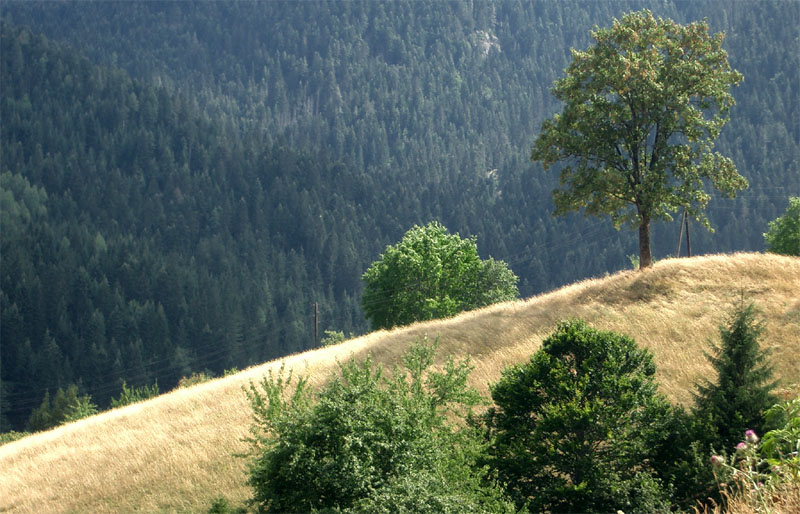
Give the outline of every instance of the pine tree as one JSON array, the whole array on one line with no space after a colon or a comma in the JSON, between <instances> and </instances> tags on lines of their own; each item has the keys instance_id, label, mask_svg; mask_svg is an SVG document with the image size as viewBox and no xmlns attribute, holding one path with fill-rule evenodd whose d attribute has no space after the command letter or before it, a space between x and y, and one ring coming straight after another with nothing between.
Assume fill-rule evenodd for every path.
<instances>
[{"instance_id":1,"label":"pine tree","mask_svg":"<svg viewBox=\"0 0 800 514\"><path fill-rule=\"evenodd\" d=\"M49 391L46 391L41 404L39 407L33 410L27 424L27 430L35 432L36 431L45 430L53 426L52 417L52 409Z\"/></svg>"},{"instance_id":2,"label":"pine tree","mask_svg":"<svg viewBox=\"0 0 800 514\"><path fill-rule=\"evenodd\" d=\"M733 313L727 326L720 327L721 345L713 347L713 352L707 355L718 375L717 381L713 383L708 380L697 386L695 413L698 419L710 423L709 442L718 449L729 448L742 439L746 430L753 429L762 434L765 411L777 401L771 392L777 382L770 381L774 370L768 359L769 351L760 349L759 338L763 331L763 323L756 319L756 309L752 303L746 305L742 303Z\"/></svg>"}]
</instances>

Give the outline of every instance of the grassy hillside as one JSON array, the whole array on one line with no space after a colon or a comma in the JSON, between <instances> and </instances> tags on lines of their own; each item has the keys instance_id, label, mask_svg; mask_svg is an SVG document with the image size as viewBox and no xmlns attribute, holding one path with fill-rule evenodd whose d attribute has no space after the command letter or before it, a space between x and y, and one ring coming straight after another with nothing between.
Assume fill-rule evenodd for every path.
<instances>
[{"instance_id":1,"label":"grassy hillside","mask_svg":"<svg viewBox=\"0 0 800 514\"><path fill-rule=\"evenodd\" d=\"M287 367L311 376L312 385L322 382L338 360L370 353L379 362L394 363L409 342L420 336L441 337L441 354L470 355L476 367L472 377L474 384L487 392L487 383L496 380L505 365L527 359L560 318L581 317L596 327L628 333L655 354L662 390L675 402L690 403L692 383L712 371L702 353L717 337L719 325L740 297L755 301L767 322L762 345L773 348L773 360L784 387L797 387L800 368L800 264L799 258L754 254L735 254L662 261L643 273L627 271L604 278L589 280L529 299L492 306L448 320L424 323L387 332L378 332L329 348L300 354L252 368L238 374L182 390L29 437L0 447L0 511L39 512L204 511L220 493L232 500L243 500L250 493L244 485L246 461L233 455L247 449L242 441L250 421L250 410L240 387L285 363Z\"/></svg>"}]
</instances>

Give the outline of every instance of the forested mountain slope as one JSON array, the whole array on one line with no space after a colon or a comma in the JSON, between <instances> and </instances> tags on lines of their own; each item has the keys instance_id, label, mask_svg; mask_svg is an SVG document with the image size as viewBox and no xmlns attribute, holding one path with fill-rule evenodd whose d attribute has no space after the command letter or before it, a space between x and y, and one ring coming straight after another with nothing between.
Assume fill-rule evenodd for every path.
<instances>
[{"instance_id":1,"label":"forested mountain slope","mask_svg":"<svg viewBox=\"0 0 800 514\"><path fill-rule=\"evenodd\" d=\"M713 237L697 231L693 241L698 251L762 248L762 225L779 214L786 201L781 188L800 190L797 113L800 81L797 77L800 9L794 2L762 2L746 8L738 2L477 2L240 2L228 4L153 2L67 4L8 3L4 15L15 23L27 24L88 54L96 61L123 68L133 75L189 94L206 112L222 114L229 124L244 130L255 129L266 140L285 140L291 147L326 148L334 159L346 158L369 175L381 175L401 212L413 209L415 221L437 216L450 229L479 236L484 251L505 259L523 275L522 294L530 294L590 274L624 266L631 239L626 235L590 249L570 245L575 268L561 272L562 253L548 248L575 231L577 219L559 224L551 222L549 192L556 181L528 163L529 148L542 120L557 108L547 90L569 60L569 47L583 48L590 42L588 31L595 25L605 25L625 11L646 7L682 23L707 17L713 31L726 31L731 64L745 75L745 83L734 91L738 104L718 146L732 157L753 186L742 202L712 202L712 219L719 230ZM406 217L391 211L385 215L389 243L408 229ZM660 230L661 253L674 252L676 226ZM605 239L606 233L592 225L593 242Z\"/></svg>"},{"instance_id":2,"label":"forested mountain slope","mask_svg":"<svg viewBox=\"0 0 800 514\"><path fill-rule=\"evenodd\" d=\"M384 205L363 203L363 198L377 198L379 186L355 168L331 163L320 156L300 155L277 145L268 146L203 117L185 98L128 78L124 74L92 65L84 58L29 32L3 26L3 44L12 50L2 64L3 84L2 367L4 413L19 425L28 411L40 403L45 390L78 382L103 406L120 388L120 379L139 385L156 381L172 388L181 376L206 369L215 373L313 346L313 319L308 315L314 301L321 303L322 326L357 332L365 326L358 302L361 270L368 265L367 247L377 252L375 220Z\"/></svg>"},{"instance_id":3,"label":"forested mountain slope","mask_svg":"<svg viewBox=\"0 0 800 514\"><path fill-rule=\"evenodd\" d=\"M320 330L366 331L359 305L360 275L386 244L395 242L412 224L436 219L462 235L476 235L481 254L505 260L520 277L524 297L580 278L623 268L636 247L634 233L614 231L607 220L551 217L555 178L527 160L541 121L557 108L547 90L568 62L570 48L589 44L589 29L642 6L681 22L707 17L713 31L725 30L731 64L745 75L744 84L733 91L738 104L717 146L733 159L752 187L735 200L711 200L710 217L717 233L691 230L693 252L761 250L766 223L783 212L789 195L800 193L799 58L800 6L795 2L547 2L11 2L2 3L2 298L2 413L18 427L48 389L79 382L102 407L125 380L138 386L158 379L164 389L186 373L207 368L215 373L313 346L313 302L320 305ZM655 257L675 252L678 224L654 227Z\"/></svg>"},{"instance_id":4,"label":"forested mountain slope","mask_svg":"<svg viewBox=\"0 0 800 514\"><path fill-rule=\"evenodd\" d=\"M251 411L241 387L283 366L307 377L314 389L326 381L337 362L369 355L390 369L418 337L439 338L438 358L470 356L475 368L470 377L471 384L486 393L487 383L496 381L505 365L526 362L561 320L580 316L595 328L628 334L654 354L660 388L673 402L690 403L693 384L702 378L711 378L714 372L704 355L712 342L719 343L719 327L742 295L755 302L766 324L760 346L771 349L776 375L783 387L796 386L800 371L800 302L794 294L800 282L800 258L757 254L734 254L661 261L643 273L627 271L609 277L584 281L531 299L495 305L450 319L421 323L391 331L380 331L334 346L287 357L188 389L181 389L146 402L122 408L0 446L0 491L0 509L45 512L149 512L168 511L205 512L219 495L238 503L252 493L245 484L247 460L233 456L245 451Z\"/></svg>"}]
</instances>

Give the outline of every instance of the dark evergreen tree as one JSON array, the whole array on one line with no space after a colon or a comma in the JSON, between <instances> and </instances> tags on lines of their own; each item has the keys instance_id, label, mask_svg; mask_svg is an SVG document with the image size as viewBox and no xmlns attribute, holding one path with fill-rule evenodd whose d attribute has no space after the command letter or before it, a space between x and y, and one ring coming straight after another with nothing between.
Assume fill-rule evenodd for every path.
<instances>
[{"instance_id":1,"label":"dark evergreen tree","mask_svg":"<svg viewBox=\"0 0 800 514\"><path fill-rule=\"evenodd\" d=\"M712 346L712 352L707 355L717 375L715 380L707 380L697 385L695 415L701 425L705 426L705 440L717 450L728 449L741 440L746 430L751 429L763 434L764 412L777 401L772 392L776 384L771 378L773 373L768 350L762 350L759 341L763 328L762 322L758 321L755 305L742 302L733 312L728 323L720 328L721 344Z\"/></svg>"},{"instance_id":2,"label":"dark evergreen tree","mask_svg":"<svg viewBox=\"0 0 800 514\"><path fill-rule=\"evenodd\" d=\"M65 389L59 388L51 402L49 391L46 391L42 402L38 408L34 409L28 421L27 430L35 432L55 427L64 423L77 420L97 413L97 406L92 402L90 395L79 395L78 385L72 384Z\"/></svg>"}]
</instances>

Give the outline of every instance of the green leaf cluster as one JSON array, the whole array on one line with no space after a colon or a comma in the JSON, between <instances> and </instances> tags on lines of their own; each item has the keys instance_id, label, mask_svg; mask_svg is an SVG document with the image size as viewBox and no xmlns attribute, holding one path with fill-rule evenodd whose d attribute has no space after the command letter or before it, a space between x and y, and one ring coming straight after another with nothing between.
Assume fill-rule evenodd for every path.
<instances>
[{"instance_id":1,"label":"green leaf cluster","mask_svg":"<svg viewBox=\"0 0 800 514\"><path fill-rule=\"evenodd\" d=\"M0 445L6 444L20 439L28 435L28 432L19 432L11 430L13 431L4 432L0 433Z\"/></svg>"},{"instance_id":2,"label":"green leaf cluster","mask_svg":"<svg viewBox=\"0 0 800 514\"><path fill-rule=\"evenodd\" d=\"M768 232L764 234L768 251L779 254L800 256L800 196L789 198L789 205L783 215L770 222Z\"/></svg>"},{"instance_id":3,"label":"green leaf cluster","mask_svg":"<svg viewBox=\"0 0 800 514\"><path fill-rule=\"evenodd\" d=\"M478 254L475 238L462 239L458 234L449 234L444 226L434 221L422 227L416 225L406 232L399 244L387 246L380 259L374 262L363 276L365 287L362 303L365 314L374 328L389 328L418 321L452 316L463 311L518 297L517 277L503 262L490 259L482 260Z\"/></svg>"},{"instance_id":4,"label":"green leaf cluster","mask_svg":"<svg viewBox=\"0 0 800 514\"><path fill-rule=\"evenodd\" d=\"M325 347L334 345L343 342L348 338L343 331L338 331L330 329L324 331L324 334L320 341L320 346ZM349 336L352 337L352 334Z\"/></svg>"},{"instance_id":5,"label":"green leaf cluster","mask_svg":"<svg viewBox=\"0 0 800 514\"><path fill-rule=\"evenodd\" d=\"M252 457L249 480L254 492L253 503L259 512L347 511L352 512L510 512L514 507L503 498L501 490L486 480L487 471L474 463L485 448L476 430L452 422L467 415L482 398L466 384L471 367L468 361L447 360L440 372L432 369L436 344L420 341L412 346L405 356L403 367L396 367L390 375L370 360L340 364L339 374L314 396L303 378L293 383L292 374L265 377L258 387L251 383L246 392L255 414L250 440Z\"/></svg>"},{"instance_id":6,"label":"green leaf cluster","mask_svg":"<svg viewBox=\"0 0 800 514\"><path fill-rule=\"evenodd\" d=\"M773 466L779 466L778 472L784 479L800 482L800 396L794 399L772 405L765 414L767 425L771 430L764 434L760 448L763 456Z\"/></svg>"},{"instance_id":7,"label":"green leaf cluster","mask_svg":"<svg viewBox=\"0 0 800 514\"><path fill-rule=\"evenodd\" d=\"M650 462L658 442L664 439L670 416L669 404L658 392L654 379L655 367L652 356L646 349L640 349L631 338L614 333L595 330L580 320L561 323L528 362L505 369L500 380L490 388L495 405L486 416L493 442L488 457L518 505L529 505L534 512L572 512L657 511L667 507L666 496Z\"/></svg>"},{"instance_id":8,"label":"green leaf cluster","mask_svg":"<svg viewBox=\"0 0 800 514\"><path fill-rule=\"evenodd\" d=\"M154 384L149 386L147 385L139 387L128 387L126 382L123 379L122 389L119 398L112 398L111 403L111 408L116 408L135 403L158 396L159 392L158 382L154 382Z\"/></svg>"}]
</instances>

